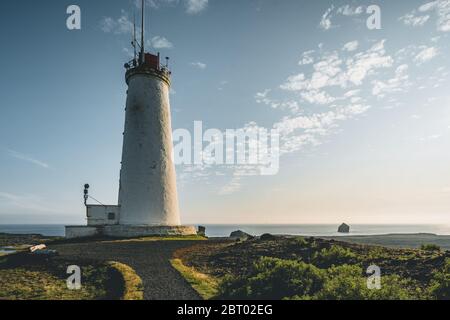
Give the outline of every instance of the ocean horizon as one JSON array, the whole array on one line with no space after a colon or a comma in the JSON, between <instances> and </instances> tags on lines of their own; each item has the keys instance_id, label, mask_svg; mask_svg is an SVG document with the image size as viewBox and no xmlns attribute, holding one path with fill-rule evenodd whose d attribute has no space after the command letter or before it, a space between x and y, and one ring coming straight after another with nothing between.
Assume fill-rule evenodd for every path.
<instances>
[{"instance_id":1,"label":"ocean horizon","mask_svg":"<svg viewBox=\"0 0 450 320\"><path fill-rule=\"evenodd\" d=\"M353 236L399 234L416 234L423 233L441 235L450 235L450 225L438 225L416 224L406 225L358 224L351 225L351 232L348 234L341 234L337 232L338 224L293 224L289 225L285 224L202 224L206 229L206 235L209 237L224 237L229 236L231 232L241 230L252 235L259 236L266 233L280 235L319 236ZM61 224L5 224L0 226L0 233L15 234L40 234L44 236L65 236L65 225Z\"/></svg>"}]
</instances>

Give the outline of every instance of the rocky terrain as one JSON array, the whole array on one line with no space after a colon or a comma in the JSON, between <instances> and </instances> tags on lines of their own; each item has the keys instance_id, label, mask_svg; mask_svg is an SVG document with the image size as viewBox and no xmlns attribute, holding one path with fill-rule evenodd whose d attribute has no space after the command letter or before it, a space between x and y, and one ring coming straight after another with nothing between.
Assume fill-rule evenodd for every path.
<instances>
[{"instance_id":1,"label":"rocky terrain","mask_svg":"<svg viewBox=\"0 0 450 320\"><path fill-rule=\"evenodd\" d=\"M389 248L378 246L364 245L340 241L312 238L273 236L267 236L260 238L236 243L214 242L201 243L195 246L178 250L175 255L178 259L182 260L185 265L205 274L221 279L231 276L235 278L244 278L254 276L255 266L262 257L276 258L285 261L295 261L308 264L326 270L334 266L341 266L345 265L356 266L362 270L366 270L370 265L377 265L382 271L383 276L393 275L405 279L412 280L419 289L426 289L433 278L436 271L444 270L446 262L450 257L450 252L446 251L432 250L402 249Z\"/></svg>"}]
</instances>

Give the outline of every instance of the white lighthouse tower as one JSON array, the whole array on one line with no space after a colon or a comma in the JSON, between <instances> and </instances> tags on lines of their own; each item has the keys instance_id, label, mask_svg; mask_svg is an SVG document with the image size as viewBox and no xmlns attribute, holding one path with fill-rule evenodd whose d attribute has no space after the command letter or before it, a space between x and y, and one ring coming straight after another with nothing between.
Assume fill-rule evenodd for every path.
<instances>
[{"instance_id":1,"label":"white lighthouse tower","mask_svg":"<svg viewBox=\"0 0 450 320\"><path fill-rule=\"evenodd\" d=\"M139 59L135 58L131 63L127 64L126 81L128 85L126 108L126 114L119 196L120 216L120 225L179 226L180 222L175 170L172 158L172 132L169 96L170 86L170 72L167 66L160 66L160 56L145 52L144 45L145 41L143 26L141 36L141 49ZM142 27L145 22L142 14Z\"/></svg>"},{"instance_id":2,"label":"white lighthouse tower","mask_svg":"<svg viewBox=\"0 0 450 320\"><path fill-rule=\"evenodd\" d=\"M141 40L139 45L136 39L136 26L134 31L133 44L135 51L135 56L133 60L125 65L126 71L125 79L128 86L127 94L124 137L123 141L122 164L120 175L119 200L117 206L93 205L87 205L88 227L66 227L66 237L73 238L83 236L102 235L124 237L155 235L191 235L197 233L194 227L181 226L178 202L175 168L172 155L173 148L171 118L169 96L171 81L171 74L167 63L163 66L160 61L160 54L145 53L145 4L142 0ZM138 46L140 50L137 56Z\"/></svg>"}]
</instances>

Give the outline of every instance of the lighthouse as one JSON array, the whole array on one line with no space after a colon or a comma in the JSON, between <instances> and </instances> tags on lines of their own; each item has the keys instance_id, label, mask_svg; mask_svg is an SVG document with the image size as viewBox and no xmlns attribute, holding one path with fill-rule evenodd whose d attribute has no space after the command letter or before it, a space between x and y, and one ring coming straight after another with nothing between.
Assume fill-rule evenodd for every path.
<instances>
[{"instance_id":1,"label":"lighthouse","mask_svg":"<svg viewBox=\"0 0 450 320\"><path fill-rule=\"evenodd\" d=\"M123 144L122 167L120 177L119 204L121 209L120 224L131 225L179 226L180 222L175 169L172 157L172 133L169 95L171 74L167 65L162 66L160 62L160 56L145 52L144 28L142 28L140 50L139 57L135 57L131 63L126 64L126 82L128 86L127 94L125 127ZM142 26L146 25L142 14Z\"/></svg>"},{"instance_id":2,"label":"lighthouse","mask_svg":"<svg viewBox=\"0 0 450 320\"><path fill-rule=\"evenodd\" d=\"M89 185L86 185L84 191L87 216L87 226L66 226L66 238L75 238L99 235L118 237L128 237L158 235L189 235L196 234L195 227L181 226L177 191L175 167L173 161L173 150L170 99L171 73L168 66L168 57L165 65L161 64L159 53L155 54L145 51L145 2L142 0L141 38L139 43L136 38L136 21L134 25L133 40L134 58L126 64L125 80L128 87L127 93L119 190L118 205L104 205L100 203L92 205L86 203L89 196Z\"/></svg>"}]
</instances>

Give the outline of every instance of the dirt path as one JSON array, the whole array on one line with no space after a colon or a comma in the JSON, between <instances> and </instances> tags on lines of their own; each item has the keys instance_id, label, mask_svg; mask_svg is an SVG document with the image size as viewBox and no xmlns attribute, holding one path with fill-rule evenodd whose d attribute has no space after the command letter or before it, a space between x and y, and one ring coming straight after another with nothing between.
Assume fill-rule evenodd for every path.
<instances>
[{"instance_id":1,"label":"dirt path","mask_svg":"<svg viewBox=\"0 0 450 320\"><path fill-rule=\"evenodd\" d=\"M194 241L159 241L155 242L128 242L106 243L98 242L54 245L51 249L56 249L62 257L72 259L91 259L103 261L116 261L124 263L132 267L143 280L144 288L144 297L148 300L198 300L200 297L177 271L173 269L170 263L173 253L178 249L190 246L199 243Z\"/></svg>"}]
</instances>

